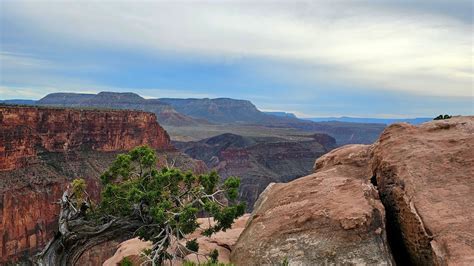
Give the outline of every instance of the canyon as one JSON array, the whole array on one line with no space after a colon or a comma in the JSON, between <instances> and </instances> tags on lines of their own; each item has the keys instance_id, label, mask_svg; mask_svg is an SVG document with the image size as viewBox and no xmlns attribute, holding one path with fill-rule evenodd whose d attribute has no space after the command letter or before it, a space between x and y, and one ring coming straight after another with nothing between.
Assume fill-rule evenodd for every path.
<instances>
[{"instance_id":1,"label":"canyon","mask_svg":"<svg viewBox=\"0 0 474 266\"><path fill-rule=\"evenodd\" d=\"M205 162L208 168L216 170L223 179L232 176L238 176L241 181L239 199L247 203L247 210L251 211L254 203L262 191L272 182L287 182L311 172L315 159L336 147L336 140L328 135L320 133L306 136L302 139L292 140L279 137L246 137L230 133L227 133L194 142L173 142L174 145L184 153L195 159Z\"/></svg>"},{"instance_id":2,"label":"canyon","mask_svg":"<svg viewBox=\"0 0 474 266\"><path fill-rule=\"evenodd\" d=\"M199 172L207 171L205 164L192 159L176 150L171 144L168 134L157 122L155 114L138 111L106 111L35 107L14 107L0 106L0 222L0 263L13 262L30 258L52 238L57 226L57 219L59 208L57 202L68 183L75 178L84 178L87 182L87 189L93 199L98 200L100 188L98 178L119 153L140 145L147 145L157 150L162 165L171 161L181 168Z\"/></svg>"},{"instance_id":3,"label":"canyon","mask_svg":"<svg viewBox=\"0 0 474 266\"><path fill-rule=\"evenodd\" d=\"M472 265L474 261L474 237L473 232L474 214L474 117L454 117L448 120L432 121L416 126L403 123L389 126L375 143L370 145L348 145L332 150L315 161L313 173L287 183L271 183L259 197L251 214L247 217L245 228L240 228L238 240L230 242L230 261L236 265L441 265ZM122 249L108 260L116 261L128 257L138 263L139 248L148 245L136 240L120 244ZM228 238L235 239L234 234L225 232L216 239L201 240L217 243Z\"/></svg>"},{"instance_id":4,"label":"canyon","mask_svg":"<svg viewBox=\"0 0 474 266\"><path fill-rule=\"evenodd\" d=\"M199 174L214 169L224 178L232 176L241 176L242 183L239 198L249 203L247 210L253 212L238 222L237 229L208 238L198 238L202 246L219 248L224 255L220 259L240 265L275 264L287 262L291 265L330 264L334 263L392 265L468 265L474 263L474 240L471 226L474 222L474 158L474 117L453 117L449 119L427 122L417 126L404 123L391 124L373 144L353 144L339 147L337 139L325 133L295 134L291 131L273 135L243 135L232 133L221 134L195 141L173 141L165 129L158 123L156 114L143 111L23 106L0 106L0 233L0 264L29 261L53 236L57 228L58 200L71 180L75 178L85 178L91 198L100 201L100 183L97 178L110 164L118 154L140 145L148 145L157 151L159 165L172 164L176 167ZM132 240L119 244L123 238L103 243L83 253L78 262L84 264L101 264L107 260L116 262L128 256L136 261L142 243Z\"/></svg>"}]
</instances>

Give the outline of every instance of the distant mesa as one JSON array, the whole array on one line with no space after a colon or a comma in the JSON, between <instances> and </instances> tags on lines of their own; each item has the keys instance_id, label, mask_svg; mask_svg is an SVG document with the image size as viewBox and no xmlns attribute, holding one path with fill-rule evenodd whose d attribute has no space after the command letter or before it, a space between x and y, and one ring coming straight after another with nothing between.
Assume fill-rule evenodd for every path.
<instances>
[{"instance_id":1,"label":"distant mesa","mask_svg":"<svg viewBox=\"0 0 474 266\"><path fill-rule=\"evenodd\" d=\"M432 118L425 117L413 118L405 118L407 119L399 118L400 119L392 118L366 118L350 117L346 117L342 116L344 117L327 117L309 118L305 118L305 120L307 120L315 122L324 122L335 121L339 122L362 123L380 123L388 125L395 123L399 123L404 122L416 125L416 124L420 124L432 120Z\"/></svg>"}]
</instances>

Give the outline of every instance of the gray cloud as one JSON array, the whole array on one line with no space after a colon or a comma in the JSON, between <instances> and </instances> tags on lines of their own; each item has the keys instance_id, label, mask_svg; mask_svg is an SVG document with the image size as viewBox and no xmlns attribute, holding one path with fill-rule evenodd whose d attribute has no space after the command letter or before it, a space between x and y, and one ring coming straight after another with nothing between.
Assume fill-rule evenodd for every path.
<instances>
[{"instance_id":1,"label":"gray cloud","mask_svg":"<svg viewBox=\"0 0 474 266\"><path fill-rule=\"evenodd\" d=\"M150 55L164 53L185 57L192 56L223 62L251 58L277 63L275 67L255 69L259 74L278 79L295 79L308 84L323 80L334 85L350 83L358 86L382 90L411 92L422 95L453 96L472 96L472 23L470 1L392 1L384 0L336 1L265 2L230 1L222 2L136 2L116 1L110 2L88 1L41 1L35 2L13 1L3 3L3 15L15 21L41 37L76 42L99 47L119 47L123 49L139 50Z\"/></svg>"}]
</instances>

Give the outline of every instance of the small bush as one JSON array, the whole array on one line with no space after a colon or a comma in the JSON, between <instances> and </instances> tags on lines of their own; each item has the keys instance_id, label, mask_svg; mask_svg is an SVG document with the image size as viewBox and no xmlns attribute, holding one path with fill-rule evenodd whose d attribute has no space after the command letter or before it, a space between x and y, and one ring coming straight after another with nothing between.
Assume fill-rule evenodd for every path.
<instances>
[{"instance_id":1,"label":"small bush","mask_svg":"<svg viewBox=\"0 0 474 266\"><path fill-rule=\"evenodd\" d=\"M230 263L222 263L214 262L216 263L210 262L200 263L198 264L193 262L187 261L186 260L183 264L183 266L235 266L234 264Z\"/></svg>"},{"instance_id":2,"label":"small bush","mask_svg":"<svg viewBox=\"0 0 474 266\"><path fill-rule=\"evenodd\" d=\"M133 264L131 260L127 257L126 257L120 262L120 266L133 266Z\"/></svg>"},{"instance_id":3,"label":"small bush","mask_svg":"<svg viewBox=\"0 0 474 266\"><path fill-rule=\"evenodd\" d=\"M438 120L449 119L453 117L451 116L446 114L444 115L440 115L434 118L433 120Z\"/></svg>"}]
</instances>

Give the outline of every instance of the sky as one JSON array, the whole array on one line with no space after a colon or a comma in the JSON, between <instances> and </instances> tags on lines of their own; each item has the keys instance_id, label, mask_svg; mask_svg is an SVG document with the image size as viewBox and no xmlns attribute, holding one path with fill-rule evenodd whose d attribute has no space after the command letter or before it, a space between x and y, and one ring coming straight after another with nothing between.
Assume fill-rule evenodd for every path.
<instances>
[{"instance_id":1,"label":"sky","mask_svg":"<svg viewBox=\"0 0 474 266\"><path fill-rule=\"evenodd\" d=\"M363 0L341 1L337 0L305 1L171 1L18 1L0 0L0 99L38 99L51 92L97 92L104 91L135 92L147 98L175 97L184 98L226 97L251 100L260 110L292 112L301 117L342 116L367 117L431 117L442 113L467 115L474 114L473 59L473 7L471 1L457 0Z\"/></svg>"}]
</instances>

